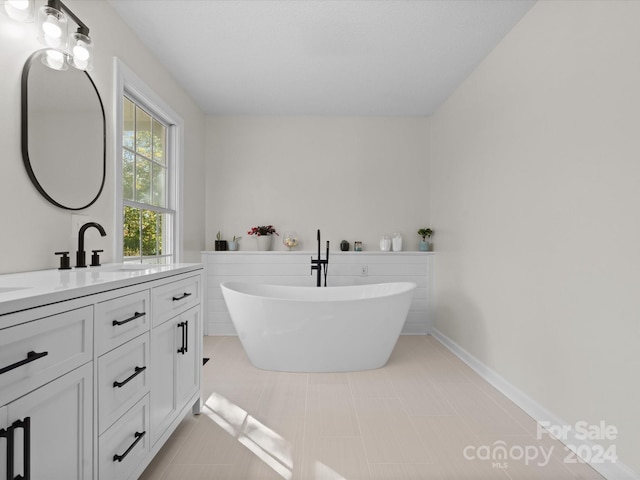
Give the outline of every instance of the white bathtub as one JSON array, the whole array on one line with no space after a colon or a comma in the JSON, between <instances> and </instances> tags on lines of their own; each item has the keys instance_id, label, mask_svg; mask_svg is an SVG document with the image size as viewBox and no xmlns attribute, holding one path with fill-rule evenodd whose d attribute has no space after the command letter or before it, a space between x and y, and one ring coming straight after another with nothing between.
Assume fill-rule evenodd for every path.
<instances>
[{"instance_id":1,"label":"white bathtub","mask_svg":"<svg viewBox=\"0 0 640 480\"><path fill-rule=\"evenodd\" d=\"M295 372L342 372L375 369L385 365L396 343L406 318L416 283L404 282L354 286L317 288L313 287L298 287L229 282L220 284L232 321L250 361L255 367L267 370Z\"/></svg>"}]
</instances>

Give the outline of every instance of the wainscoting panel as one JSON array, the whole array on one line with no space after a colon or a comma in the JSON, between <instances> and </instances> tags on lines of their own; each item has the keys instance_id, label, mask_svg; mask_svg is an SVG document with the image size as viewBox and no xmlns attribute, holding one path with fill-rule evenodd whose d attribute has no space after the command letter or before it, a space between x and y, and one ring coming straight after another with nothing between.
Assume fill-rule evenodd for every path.
<instances>
[{"instance_id":1,"label":"wainscoting panel","mask_svg":"<svg viewBox=\"0 0 640 480\"><path fill-rule=\"evenodd\" d=\"M206 251L201 254L202 262L205 266L205 288L204 303L206 335L236 335L220 287L220 283L231 281L240 281L256 283L314 287L316 283L315 271L311 276L310 259L318 253L293 251L255 252L251 251L221 252ZM425 334L430 332L432 328L431 307L433 275L433 252L330 252L327 282L328 286L341 286L406 281L415 282L418 286L414 293L409 313L402 331L403 334Z\"/></svg>"}]
</instances>

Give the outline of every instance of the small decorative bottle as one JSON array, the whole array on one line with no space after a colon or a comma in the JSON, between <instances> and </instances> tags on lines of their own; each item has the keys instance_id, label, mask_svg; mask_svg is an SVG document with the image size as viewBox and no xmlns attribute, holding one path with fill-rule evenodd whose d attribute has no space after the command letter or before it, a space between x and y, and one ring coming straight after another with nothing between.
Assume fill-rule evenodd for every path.
<instances>
[{"instance_id":1,"label":"small decorative bottle","mask_svg":"<svg viewBox=\"0 0 640 480\"><path fill-rule=\"evenodd\" d=\"M393 251L396 252L402 251L402 235L399 233L394 233L392 243Z\"/></svg>"},{"instance_id":2,"label":"small decorative bottle","mask_svg":"<svg viewBox=\"0 0 640 480\"><path fill-rule=\"evenodd\" d=\"M385 235L381 237L380 242L380 250L386 252L390 251L391 249L391 238L387 235Z\"/></svg>"}]
</instances>

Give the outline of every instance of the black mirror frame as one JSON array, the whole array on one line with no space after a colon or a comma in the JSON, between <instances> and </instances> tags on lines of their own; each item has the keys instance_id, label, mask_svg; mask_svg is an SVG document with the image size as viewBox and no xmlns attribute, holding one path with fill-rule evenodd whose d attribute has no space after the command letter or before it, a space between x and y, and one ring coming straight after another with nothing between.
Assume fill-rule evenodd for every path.
<instances>
[{"instance_id":1,"label":"black mirror frame","mask_svg":"<svg viewBox=\"0 0 640 480\"><path fill-rule=\"evenodd\" d=\"M23 68L21 80L21 145L23 161L29 177L35 187L42 196L51 203L56 206L63 209L76 211L85 209L94 204L100 196L104 188L106 177L106 121L104 107L101 97L95 84L89 74L85 70L84 73L91 84L97 96L100 105L102 117L103 137L102 147L103 159L103 163L102 180L98 191L95 197L86 205L79 207L71 207L60 204L47 193L37 179L32 167L29 155L28 142L29 138L28 131L28 79L31 66L42 55L45 50L38 50L31 55L27 60Z\"/></svg>"}]
</instances>

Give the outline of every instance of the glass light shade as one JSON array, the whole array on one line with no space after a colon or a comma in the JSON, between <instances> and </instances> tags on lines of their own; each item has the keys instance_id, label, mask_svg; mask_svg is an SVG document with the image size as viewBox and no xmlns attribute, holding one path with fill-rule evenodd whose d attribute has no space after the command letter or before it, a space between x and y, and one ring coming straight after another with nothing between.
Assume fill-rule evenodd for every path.
<instances>
[{"instance_id":1,"label":"glass light shade","mask_svg":"<svg viewBox=\"0 0 640 480\"><path fill-rule=\"evenodd\" d=\"M80 70L90 71L92 69L93 53L93 43L90 37L79 32L76 32L71 35L69 49L71 55L69 62L72 66Z\"/></svg>"},{"instance_id":2,"label":"glass light shade","mask_svg":"<svg viewBox=\"0 0 640 480\"><path fill-rule=\"evenodd\" d=\"M25 22L33 21L34 17L34 0L6 0L3 2L3 9L9 18L16 21Z\"/></svg>"},{"instance_id":3,"label":"glass light shade","mask_svg":"<svg viewBox=\"0 0 640 480\"><path fill-rule=\"evenodd\" d=\"M41 60L43 64L52 69L62 71L68 69L66 58L66 54L58 50L52 49L47 49L45 55L43 55Z\"/></svg>"},{"instance_id":4,"label":"glass light shade","mask_svg":"<svg viewBox=\"0 0 640 480\"><path fill-rule=\"evenodd\" d=\"M38 38L40 42L47 46L61 50L65 50L67 39L67 18L63 13L53 7L43 6L38 13Z\"/></svg>"}]
</instances>

